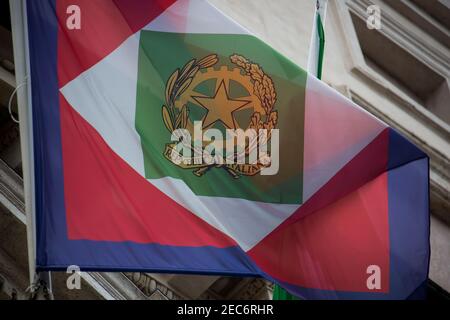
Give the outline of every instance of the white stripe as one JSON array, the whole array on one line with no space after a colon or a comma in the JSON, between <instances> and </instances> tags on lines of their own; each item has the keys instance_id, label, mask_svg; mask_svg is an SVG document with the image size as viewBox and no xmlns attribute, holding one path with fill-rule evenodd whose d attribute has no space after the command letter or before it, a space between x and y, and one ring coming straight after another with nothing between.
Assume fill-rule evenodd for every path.
<instances>
[{"instance_id":1,"label":"white stripe","mask_svg":"<svg viewBox=\"0 0 450 320\"><path fill-rule=\"evenodd\" d=\"M110 148L141 175L145 177L142 148L139 135L135 129L135 117L138 65L139 33L132 36L103 60L85 72L62 88L61 92L70 104L102 137ZM203 220L232 238L245 250L249 250L295 211L300 205L271 204L231 198L197 196L192 191L183 181L171 178L162 178L148 181L181 205Z\"/></svg>"},{"instance_id":2,"label":"white stripe","mask_svg":"<svg viewBox=\"0 0 450 320\"><path fill-rule=\"evenodd\" d=\"M306 90L305 111L304 156L303 202L305 202L330 180L339 171L383 131L388 126L366 111L313 76L308 74Z\"/></svg>"},{"instance_id":3,"label":"white stripe","mask_svg":"<svg viewBox=\"0 0 450 320\"><path fill-rule=\"evenodd\" d=\"M250 34L247 30L225 15L208 2L204 0L179 0L177 1L143 29L147 30L164 32L185 33L220 34Z\"/></svg>"},{"instance_id":4,"label":"white stripe","mask_svg":"<svg viewBox=\"0 0 450 320\"><path fill-rule=\"evenodd\" d=\"M301 206L294 204L275 204L252 201L243 199L218 197L198 196L181 180L169 177L158 179L153 179L149 180L151 183L175 201L208 223L229 236L235 240L244 251L248 251Z\"/></svg>"},{"instance_id":5,"label":"white stripe","mask_svg":"<svg viewBox=\"0 0 450 320\"><path fill-rule=\"evenodd\" d=\"M63 87L61 91L71 106L90 124L94 127L112 149L116 153L140 174L144 177L144 160L141 146L140 137L135 128L136 92L137 88L139 33L132 36L100 62Z\"/></svg>"}]
</instances>

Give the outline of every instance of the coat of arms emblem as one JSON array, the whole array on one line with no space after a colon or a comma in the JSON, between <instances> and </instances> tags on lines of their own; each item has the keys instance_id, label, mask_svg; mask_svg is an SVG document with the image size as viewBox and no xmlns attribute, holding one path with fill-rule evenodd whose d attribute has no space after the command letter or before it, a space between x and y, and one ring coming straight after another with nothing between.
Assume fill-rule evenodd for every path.
<instances>
[{"instance_id":1,"label":"coat of arms emblem","mask_svg":"<svg viewBox=\"0 0 450 320\"><path fill-rule=\"evenodd\" d=\"M251 163L243 163L235 160L240 157L248 157L251 152L256 150L261 146L266 146L270 140L272 129L276 128L278 117L275 107L277 96L272 78L265 74L261 66L250 61L242 55L234 54L229 57L234 69L226 65L218 66L219 58L215 53L199 59L193 59L189 61L181 68L176 69L167 80L165 95L165 103L162 107L162 117L166 128L188 148L193 152L188 156L180 154L175 147L176 143L168 143L164 152L165 158L184 169L193 169L194 175L201 176L213 167L222 168L235 178L243 175L252 176L260 172L263 167L268 165L270 161L269 151L264 153L259 152L256 160ZM212 161L203 161L205 157L205 143L187 139L177 132L185 132L194 137L196 129L206 130L218 127L223 128L228 132L232 130L243 132L250 130L257 134L248 136L249 140L243 146L224 153L218 152L210 156ZM213 87L209 94L199 89L207 83L213 83ZM199 114L193 114L190 110L189 105L194 105L204 111ZM226 146L227 140L235 138L226 134L221 144ZM233 87L241 93L235 98L231 93ZM196 128L200 122L201 128Z\"/></svg>"}]
</instances>

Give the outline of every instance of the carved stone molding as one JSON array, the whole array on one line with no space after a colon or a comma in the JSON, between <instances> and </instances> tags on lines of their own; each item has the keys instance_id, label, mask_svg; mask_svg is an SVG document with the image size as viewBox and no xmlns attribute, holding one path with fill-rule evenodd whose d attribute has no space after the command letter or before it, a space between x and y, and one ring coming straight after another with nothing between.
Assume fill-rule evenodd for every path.
<instances>
[{"instance_id":1,"label":"carved stone molding","mask_svg":"<svg viewBox=\"0 0 450 320\"><path fill-rule=\"evenodd\" d=\"M273 283L263 279L259 278L254 279L243 279L241 283L228 295L224 297L220 296L211 289L207 291L199 298L205 300L227 299L238 300L272 300Z\"/></svg>"},{"instance_id":2,"label":"carved stone molding","mask_svg":"<svg viewBox=\"0 0 450 320\"><path fill-rule=\"evenodd\" d=\"M249 282L240 290L232 297L233 299L246 300L268 300L272 298L273 287L273 283L263 279L257 278Z\"/></svg>"},{"instance_id":3,"label":"carved stone molding","mask_svg":"<svg viewBox=\"0 0 450 320\"><path fill-rule=\"evenodd\" d=\"M165 300L163 299L172 300L179 300L183 298L146 273L134 272L128 272L124 274L150 299L155 300Z\"/></svg>"}]
</instances>

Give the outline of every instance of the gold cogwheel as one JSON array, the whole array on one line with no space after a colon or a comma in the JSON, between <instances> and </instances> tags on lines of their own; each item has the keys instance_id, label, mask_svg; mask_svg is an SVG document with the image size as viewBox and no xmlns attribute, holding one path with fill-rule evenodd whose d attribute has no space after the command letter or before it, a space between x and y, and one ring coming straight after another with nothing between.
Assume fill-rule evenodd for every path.
<instances>
[{"instance_id":1,"label":"gold cogwheel","mask_svg":"<svg viewBox=\"0 0 450 320\"><path fill-rule=\"evenodd\" d=\"M253 92L253 84L250 77L240 72L242 72L240 68L234 68L231 70L226 66L222 66L216 69L214 67L210 67L205 70L199 71L193 79L192 82L183 94L174 103L176 109L181 110L183 106L188 104L188 102L198 105L198 102L191 97L202 95L194 90L201 84L211 79L217 79L214 93L216 91L223 80L228 91L230 87L230 80L233 80L243 86L249 94L248 96L239 97L239 99L252 101L247 105L253 107L253 111L264 115L264 110L259 99ZM193 133L193 124L190 118L187 124L186 129ZM240 128L245 130L246 128Z\"/></svg>"}]
</instances>

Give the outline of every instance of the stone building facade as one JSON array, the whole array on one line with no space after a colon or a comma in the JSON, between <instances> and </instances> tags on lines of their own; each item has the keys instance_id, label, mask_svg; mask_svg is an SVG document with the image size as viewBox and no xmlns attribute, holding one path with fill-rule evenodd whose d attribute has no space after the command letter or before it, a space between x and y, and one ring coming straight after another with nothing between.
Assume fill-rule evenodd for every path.
<instances>
[{"instance_id":1,"label":"stone building facade","mask_svg":"<svg viewBox=\"0 0 450 320\"><path fill-rule=\"evenodd\" d=\"M430 156L431 248L430 280L444 291L450 290L450 0L329 0L325 26L326 38L323 81L402 133L421 148ZM0 10L0 238L0 299L26 298L28 281L25 221L21 172L20 140L18 126L11 118L7 107L9 98L16 86L8 3L3 0ZM270 299L273 285L261 279L204 276L170 275L135 273L83 273L82 290L68 290L66 286L67 273L53 272L52 277L55 298L66 299ZM297 64L305 68L307 64L315 0L209 0L216 6ZM374 5L381 10L380 29L368 29L368 8ZM13 105L12 114L17 117L17 108Z\"/></svg>"}]
</instances>

